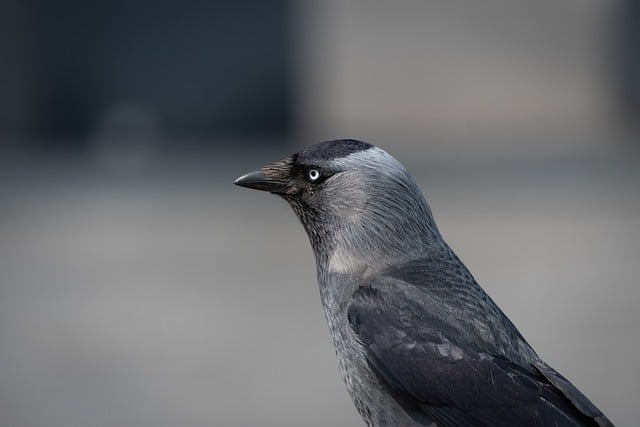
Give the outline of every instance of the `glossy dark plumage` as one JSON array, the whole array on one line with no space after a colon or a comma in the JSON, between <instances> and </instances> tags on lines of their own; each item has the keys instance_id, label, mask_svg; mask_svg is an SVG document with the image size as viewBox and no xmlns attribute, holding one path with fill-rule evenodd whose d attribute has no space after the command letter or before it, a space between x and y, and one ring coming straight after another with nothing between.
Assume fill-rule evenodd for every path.
<instances>
[{"instance_id":1,"label":"glossy dark plumage","mask_svg":"<svg viewBox=\"0 0 640 427\"><path fill-rule=\"evenodd\" d=\"M425 260L414 262L409 266L400 266L388 275L379 275L356 289L348 308L349 323L366 349L367 362L396 401L419 422L425 415L442 426L515 426L519 425L550 426L610 425L600 411L563 377L531 353L522 337L484 292L471 282L472 278L466 275L449 275L449 279L461 283L468 282L462 298L451 299L446 291L436 289L442 284L438 268L456 268ZM395 277L398 270L403 271L404 280ZM456 265L457 259L452 256L450 261Z\"/></svg>"}]
</instances>

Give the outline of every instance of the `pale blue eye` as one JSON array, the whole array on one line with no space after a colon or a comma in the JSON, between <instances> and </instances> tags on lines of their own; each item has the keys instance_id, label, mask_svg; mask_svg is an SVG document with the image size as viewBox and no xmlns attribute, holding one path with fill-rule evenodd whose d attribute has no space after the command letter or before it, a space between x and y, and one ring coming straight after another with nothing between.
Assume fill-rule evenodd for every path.
<instances>
[{"instance_id":1,"label":"pale blue eye","mask_svg":"<svg viewBox=\"0 0 640 427\"><path fill-rule=\"evenodd\" d=\"M309 169L307 173L309 180L313 182L317 181L320 177L320 172L316 169Z\"/></svg>"}]
</instances>

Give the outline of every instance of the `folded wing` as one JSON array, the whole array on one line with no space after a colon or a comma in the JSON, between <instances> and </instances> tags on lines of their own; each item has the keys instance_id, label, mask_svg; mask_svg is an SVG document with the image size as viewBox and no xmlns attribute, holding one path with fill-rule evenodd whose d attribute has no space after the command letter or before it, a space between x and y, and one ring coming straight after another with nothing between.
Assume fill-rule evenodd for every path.
<instances>
[{"instance_id":1,"label":"folded wing","mask_svg":"<svg viewBox=\"0 0 640 427\"><path fill-rule=\"evenodd\" d=\"M348 320L364 350L367 361L382 383L396 400L418 422L434 421L441 426L554 426L601 426L612 425L593 404L563 377L541 361L522 366L520 361L509 360L508 352L500 351L499 346L484 344L482 335L487 330L481 326L469 327L475 320L466 318L463 307L456 307L455 302L447 304L432 298L422 289L400 280L386 277L366 284L355 292L348 308Z\"/></svg>"}]
</instances>

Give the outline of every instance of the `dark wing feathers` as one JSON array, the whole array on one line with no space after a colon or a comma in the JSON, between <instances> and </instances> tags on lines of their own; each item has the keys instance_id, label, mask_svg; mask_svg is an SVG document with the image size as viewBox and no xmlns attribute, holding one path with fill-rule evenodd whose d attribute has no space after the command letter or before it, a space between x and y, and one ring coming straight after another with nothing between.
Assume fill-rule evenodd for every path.
<instances>
[{"instance_id":1,"label":"dark wing feathers","mask_svg":"<svg viewBox=\"0 0 640 427\"><path fill-rule=\"evenodd\" d=\"M603 415L601 411L585 396L572 384L565 378L546 363L539 361L532 363L540 373L576 407L579 411L588 416L594 418L598 425L604 427L613 425L607 417Z\"/></svg>"},{"instance_id":2,"label":"dark wing feathers","mask_svg":"<svg viewBox=\"0 0 640 427\"><path fill-rule=\"evenodd\" d=\"M368 363L392 396L409 412L419 410L442 426L511 426L515 425L548 426L612 425L599 423L608 421L593 404L565 379L545 364L521 366L504 357L505 351L491 352L496 346L490 345L483 351L483 345L469 330L469 324L455 320L446 322L433 301L425 297L424 291L400 280L386 277L359 288L354 294L348 308L349 323L364 348Z\"/></svg>"}]
</instances>

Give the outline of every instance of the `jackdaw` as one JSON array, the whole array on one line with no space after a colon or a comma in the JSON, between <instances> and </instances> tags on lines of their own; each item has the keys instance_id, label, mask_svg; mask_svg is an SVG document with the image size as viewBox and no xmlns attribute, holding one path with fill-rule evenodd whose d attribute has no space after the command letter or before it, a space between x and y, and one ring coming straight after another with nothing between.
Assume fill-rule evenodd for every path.
<instances>
[{"instance_id":1,"label":"jackdaw","mask_svg":"<svg viewBox=\"0 0 640 427\"><path fill-rule=\"evenodd\" d=\"M403 165L384 151L368 143L355 140L337 140L320 143L238 178L235 185L271 192L282 197L290 204L305 228L315 255L321 299L342 375L356 408L368 426L613 426L609 419L573 385L540 358L512 323L485 292L441 236L428 205L416 184Z\"/></svg>"}]
</instances>

